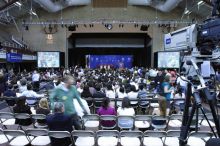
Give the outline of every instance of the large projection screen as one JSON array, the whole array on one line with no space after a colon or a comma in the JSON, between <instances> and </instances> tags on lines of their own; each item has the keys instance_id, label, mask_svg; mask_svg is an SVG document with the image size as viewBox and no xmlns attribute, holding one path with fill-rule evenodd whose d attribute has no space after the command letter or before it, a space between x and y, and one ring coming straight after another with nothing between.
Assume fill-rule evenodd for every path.
<instances>
[{"instance_id":1,"label":"large projection screen","mask_svg":"<svg viewBox=\"0 0 220 146\"><path fill-rule=\"evenodd\" d=\"M179 68L180 66L180 52L158 52L158 68Z\"/></svg>"},{"instance_id":2,"label":"large projection screen","mask_svg":"<svg viewBox=\"0 0 220 146\"><path fill-rule=\"evenodd\" d=\"M38 68L59 68L60 66L60 52L37 52L37 60Z\"/></svg>"}]
</instances>

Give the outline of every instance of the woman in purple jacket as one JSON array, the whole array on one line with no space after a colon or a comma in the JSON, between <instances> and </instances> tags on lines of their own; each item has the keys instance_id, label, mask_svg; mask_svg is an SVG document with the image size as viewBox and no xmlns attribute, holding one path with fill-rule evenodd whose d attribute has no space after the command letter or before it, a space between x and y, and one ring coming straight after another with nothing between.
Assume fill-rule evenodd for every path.
<instances>
[{"instance_id":1,"label":"woman in purple jacket","mask_svg":"<svg viewBox=\"0 0 220 146\"><path fill-rule=\"evenodd\" d=\"M97 114L101 116L104 115L116 115L116 113L115 108L111 107L110 104L110 99L107 97L106 96L103 100L102 106L98 109ZM105 127L111 127L115 125L115 121L101 121L101 125L103 125Z\"/></svg>"}]
</instances>

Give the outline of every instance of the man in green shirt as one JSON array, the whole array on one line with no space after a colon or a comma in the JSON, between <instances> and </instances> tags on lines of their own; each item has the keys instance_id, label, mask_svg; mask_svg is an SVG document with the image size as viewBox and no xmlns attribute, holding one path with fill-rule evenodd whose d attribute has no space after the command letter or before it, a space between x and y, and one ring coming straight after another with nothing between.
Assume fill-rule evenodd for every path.
<instances>
[{"instance_id":1,"label":"man in green shirt","mask_svg":"<svg viewBox=\"0 0 220 146\"><path fill-rule=\"evenodd\" d=\"M50 97L51 107L53 111L54 106L54 102L61 102L64 104L65 110L64 114L71 115L73 119L73 124L76 130L80 130L81 128L79 118L77 115L75 107L73 103L73 99L76 98L79 103L81 107L84 111L85 114L87 114L87 113L80 99L80 96L77 91L75 86L73 86L74 80L75 79L71 76L65 76L63 80L64 84L61 84L51 92Z\"/></svg>"}]
</instances>

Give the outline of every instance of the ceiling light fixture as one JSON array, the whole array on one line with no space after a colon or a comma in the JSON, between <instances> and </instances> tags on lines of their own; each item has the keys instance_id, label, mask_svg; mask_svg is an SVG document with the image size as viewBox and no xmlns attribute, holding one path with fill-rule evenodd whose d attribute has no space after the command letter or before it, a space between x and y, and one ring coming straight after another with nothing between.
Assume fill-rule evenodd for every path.
<instances>
[{"instance_id":1,"label":"ceiling light fixture","mask_svg":"<svg viewBox=\"0 0 220 146\"><path fill-rule=\"evenodd\" d=\"M111 24L105 24L105 27L109 30L111 30L113 27L113 25Z\"/></svg>"},{"instance_id":2,"label":"ceiling light fixture","mask_svg":"<svg viewBox=\"0 0 220 146\"><path fill-rule=\"evenodd\" d=\"M19 7L23 6L22 5L20 2L16 2L15 5Z\"/></svg>"},{"instance_id":3,"label":"ceiling light fixture","mask_svg":"<svg viewBox=\"0 0 220 146\"><path fill-rule=\"evenodd\" d=\"M202 0L198 2L197 5L201 5L204 4L204 0L203 2Z\"/></svg>"}]
</instances>

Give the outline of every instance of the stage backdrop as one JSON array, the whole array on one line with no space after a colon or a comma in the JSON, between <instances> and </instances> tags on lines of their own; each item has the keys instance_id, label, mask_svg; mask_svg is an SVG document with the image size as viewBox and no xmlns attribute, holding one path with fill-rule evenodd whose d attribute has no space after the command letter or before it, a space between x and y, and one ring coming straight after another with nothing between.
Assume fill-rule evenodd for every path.
<instances>
[{"instance_id":1,"label":"stage backdrop","mask_svg":"<svg viewBox=\"0 0 220 146\"><path fill-rule=\"evenodd\" d=\"M131 55L88 55L86 56L87 58L87 62L90 68L99 68L101 66L107 66L109 65L113 68L132 68L133 58L133 56Z\"/></svg>"}]
</instances>

